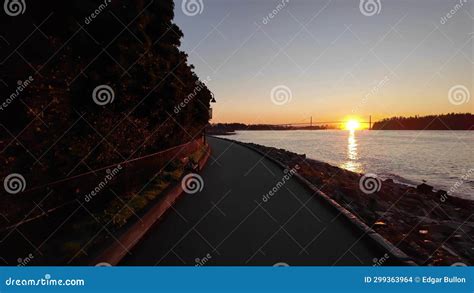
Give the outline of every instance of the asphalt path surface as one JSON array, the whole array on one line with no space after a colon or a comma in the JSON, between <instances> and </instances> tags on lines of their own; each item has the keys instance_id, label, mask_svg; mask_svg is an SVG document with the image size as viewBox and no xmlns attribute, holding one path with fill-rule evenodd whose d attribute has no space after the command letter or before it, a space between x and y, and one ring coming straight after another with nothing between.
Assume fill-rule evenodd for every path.
<instances>
[{"instance_id":1,"label":"asphalt path surface","mask_svg":"<svg viewBox=\"0 0 474 293\"><path fill-rule=\"evenodd\" d=\"M351 265L373 265L377 260L387 265L394 261L390 257L385 261L386 252L374 244L372 240L356 229L350 222L307 189L294 178L281 184L286 173L280 167L256 152L238 144L212 137L208 139L213 154L201 174L204 185L202 191L194 194L184 194L160 222L156 224L119 265L166 266L222 265L227 266L253 265L270 266L277 264L300 265ZM262 198L276 187L278 191L265 202Z\"/></svg>"}]
</instances>

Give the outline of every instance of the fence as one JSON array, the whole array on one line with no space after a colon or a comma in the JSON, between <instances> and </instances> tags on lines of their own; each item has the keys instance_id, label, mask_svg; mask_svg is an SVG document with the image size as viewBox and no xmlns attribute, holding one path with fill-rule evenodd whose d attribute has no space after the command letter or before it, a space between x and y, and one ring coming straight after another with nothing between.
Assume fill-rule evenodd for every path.
<instances>
[{"instance_id":1,"label":"fence","mask_svg":"<svg viewBox=\"0 0 474 293\"><path fill-rule=\"evenodd\" d=\"M118 192L131 189L136 186L142 186L148 182L154 175L162 171L173 160L188 156L195 152L205 144L204 139L200 138L193 141L162 151L142 157L133 159L75 176L63 179L43 185L32 188L16 195L8 197L8 205L12 209L8 214L8 223L3 223L0 227L1 232L47 215L69 204L79 201L83 202L89 195L100 193L103 188L112 189ZM100 196L100 199L95 199L96 205L100 205L100 203L107 200L107 196Z\"/></svg>"}]
</instances>

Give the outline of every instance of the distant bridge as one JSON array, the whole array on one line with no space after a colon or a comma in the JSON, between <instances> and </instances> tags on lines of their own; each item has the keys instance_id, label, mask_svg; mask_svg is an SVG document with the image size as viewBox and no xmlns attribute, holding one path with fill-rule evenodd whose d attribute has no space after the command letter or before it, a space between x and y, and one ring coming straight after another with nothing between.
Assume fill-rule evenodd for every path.
<instances>
[{"instance_id":1,"label":"distant bridge","mask_svg":"<svg viewBox=\"0 0 474 293\"><path fill-rule=\"evenodd\" d=\"M313 121L313 117L310 117L310 122L287 123L283 124L271 124L275 126L297 127L309 127L325 125L342 125L348 122L346 121ZM368 124L368 128L371 129L373 124L371 116L369 116L369 121L360 121L356 120L362 125L364 125Z\"/></svg>"}]
</instances>

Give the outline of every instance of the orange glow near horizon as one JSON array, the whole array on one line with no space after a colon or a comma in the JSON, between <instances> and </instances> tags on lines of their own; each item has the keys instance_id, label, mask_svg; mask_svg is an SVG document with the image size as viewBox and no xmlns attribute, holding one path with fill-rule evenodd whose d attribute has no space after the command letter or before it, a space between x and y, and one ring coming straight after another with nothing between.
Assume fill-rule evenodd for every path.
<instances>
[{"instance_id":1,"label":"orange glow near horizon","mask_svg":"<svg viewBox=\"0 0 474 293\"><path fill-rule=\"evenodd\" d=\"M361 129L361 123L356 119L351 119L347 121L344 126L344 129L352 131Z\"/></svg>"}]
</instances>

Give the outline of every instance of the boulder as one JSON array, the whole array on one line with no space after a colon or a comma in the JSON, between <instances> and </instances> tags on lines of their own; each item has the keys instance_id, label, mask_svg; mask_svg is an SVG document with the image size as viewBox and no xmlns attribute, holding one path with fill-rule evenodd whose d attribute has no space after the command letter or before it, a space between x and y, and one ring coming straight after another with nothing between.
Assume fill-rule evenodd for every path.
<instances>
[{"instance_id":1,"label":"boulder","mask_svg":"<svg viewBox=\"0 0 474 293\"><path fill-rule=\"evenodd\" d=\"M435 187L429 185L425 183L423 183L417 186L417 190L425 194L429 194L429 193L433 192L433 188Z\"/></svg>"}]
</instances>

